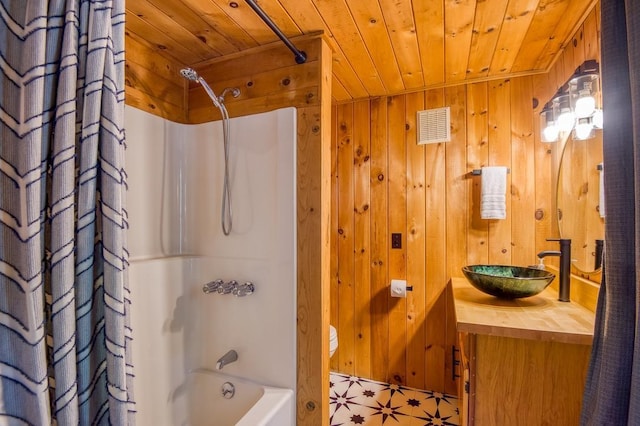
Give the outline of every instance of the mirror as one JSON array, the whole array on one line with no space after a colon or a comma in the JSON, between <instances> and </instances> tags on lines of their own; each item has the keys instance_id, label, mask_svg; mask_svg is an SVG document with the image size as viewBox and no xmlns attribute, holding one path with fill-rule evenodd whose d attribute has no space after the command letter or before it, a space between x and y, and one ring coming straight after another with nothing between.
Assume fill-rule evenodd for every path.
<instances>
[{"instance_id":1,"label":"mirror","mask_svg":"<svg viewBox=\"0 0 640 426\"><path fill-rule=\"evenodd\" d=\"M598 256L602 253L601 248L604 238L604 227L605 219L600 213L601 170L598 169L603 160L602 130L597 130L593 138L585 140L578 140L569 136L565 145L561 158L557 183L557 192L558 224L561 238L570 238L572 242L572 265L575 272L587 278L592 279L591 275L598 275L599 269Z\"/></svg>"}]
</instances>

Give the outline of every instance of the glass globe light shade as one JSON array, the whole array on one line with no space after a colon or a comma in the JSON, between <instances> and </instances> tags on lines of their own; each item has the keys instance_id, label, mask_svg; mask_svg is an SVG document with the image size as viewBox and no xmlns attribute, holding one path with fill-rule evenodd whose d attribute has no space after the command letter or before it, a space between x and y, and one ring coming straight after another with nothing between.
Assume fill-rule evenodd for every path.
<instances>
[{"instance_id":1,"label":"glass globe light shade","mask_svg":"<svg viewBox=\"0 0 640 426\"><path fill-rule=\"evenodd\" d=\"M554 113L553 108L549 106L545 106L545 107L540 113L539 119L540 121L540 140L547 143L556 142L558 139L559 134L559 130L554 119Z\"/></svg>"},{"instance_id":2,"label":"glass globe light shade","mask_svg":"<svg viewBox=\"0 0 640 426\"><path fill-rule=\"evenodd\" d=\"M570 100L570 108L574 111L577 118L587 117L593 114L597 104L597 100L599 93L599 77L597 72L587 72L587 73L576 76L569 81L568 91Z\"/></svg>"},{"instance_id":3,"label":"glass globe light shade","mask_svg":"<svg viewBox=\"0 0 640 426\"><path fill-rule=\"evenodd\" d=\"M593 126L592 122L590 118L583 118L579 119L575 127L575 132L574 137L579 140L584 140L593 137Z\"/></svg>"},{"instance_id":4,"label":"glass globe light shade","mask_svg":"<svg viewBox=\"0 0 640 426\"><path fill-rule=\"evenodd\" d=\"M552 102L554 120L559 129L560 132L569 132L573 127L575 123L575 116L571 107L570 98L569 94L562 94L555 97Z\"/></svg>"},{"instance_id":5,"label":"glass globe light shade","mask_svg":"<svg viewBox=\"0 0 640 426\"><path fill-rule=\"evenodd\" d=\"M573 112L568 108L564 108L560 110L560 113L557 119L557 124L560 131L567 132L571 130L575 123L575 116Z\"/></svg>"},{"instance_id":6,"label":"glass globe light shade","mask_svg":"<svg viewBox=\"0 0 640 426\"><path fill-rule=\"evenodd\" d=\"M541 141L544 142L556 142L558 138L559 134L559 130L558 126L554 125L556 124L552 122L546 126L542 131L542 137Z\"/></svg>"},{"instance_id":7,"label":"glass globe light shade","mask_svg":"<svg viewBox=\"0 0 640 426\"><path fill-rule=\"evenodd\" d=\"M581 118L591 116L595 110L596 104L595 99L589 90L584 90L580 92L580 95L576 101L575 106L575 113L576 117Z\"/></svg>"}]
</instances>

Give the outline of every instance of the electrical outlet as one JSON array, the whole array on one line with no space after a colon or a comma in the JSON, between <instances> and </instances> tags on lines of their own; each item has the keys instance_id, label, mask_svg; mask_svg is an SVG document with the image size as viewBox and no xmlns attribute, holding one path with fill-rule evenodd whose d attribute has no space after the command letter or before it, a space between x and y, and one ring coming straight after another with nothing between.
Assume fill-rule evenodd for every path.
<instances>
[{"instance_id":1,"label":"electrical outlet","mask_svg":"<svg viewBox=\"0 0 640 426\"><path fill-rule=\"evenodd\" d=\"M392 249L401 249L402 247L402 234L400 233L392 233L391 238L391 245Z\"/></svg>"}]
</instances>

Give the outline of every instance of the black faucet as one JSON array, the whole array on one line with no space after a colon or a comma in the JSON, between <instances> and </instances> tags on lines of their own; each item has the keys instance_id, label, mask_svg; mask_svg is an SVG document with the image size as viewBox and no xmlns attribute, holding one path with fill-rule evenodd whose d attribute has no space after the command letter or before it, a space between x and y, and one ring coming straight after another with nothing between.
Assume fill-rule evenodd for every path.
<instances>
[{"instance_id":1,"label":"black faucet","mask_svg":"<svg viewBox=\"0 0 640 426\"><path fill-rule=\"evenodd\" d=\"M541 259L547 256L560 256L559 281L559 296L558 300L564 302L570 302L570 284L571 262L571 239L547 239L547 241L558 241L560 244L560 251L542 251L537 255L539 259Z\"/></svg>"}]
</instances>

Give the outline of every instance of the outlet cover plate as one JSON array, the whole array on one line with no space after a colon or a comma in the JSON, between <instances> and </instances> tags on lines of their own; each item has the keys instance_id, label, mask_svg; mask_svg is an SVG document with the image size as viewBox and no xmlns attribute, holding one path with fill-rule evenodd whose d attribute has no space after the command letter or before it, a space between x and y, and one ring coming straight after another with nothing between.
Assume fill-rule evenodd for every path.
<instances>
[{"instance_id":1,"label":"outlet cover plate","mask_svg":"<svg viewBox=\"0 0 640 426\"><path fill-rule=\"evenodd\" d=\"M391 245L392 249L401 249L402 247L402 234L400 233L392 233L391 236Z\"/></svg>"}]
</instances>

